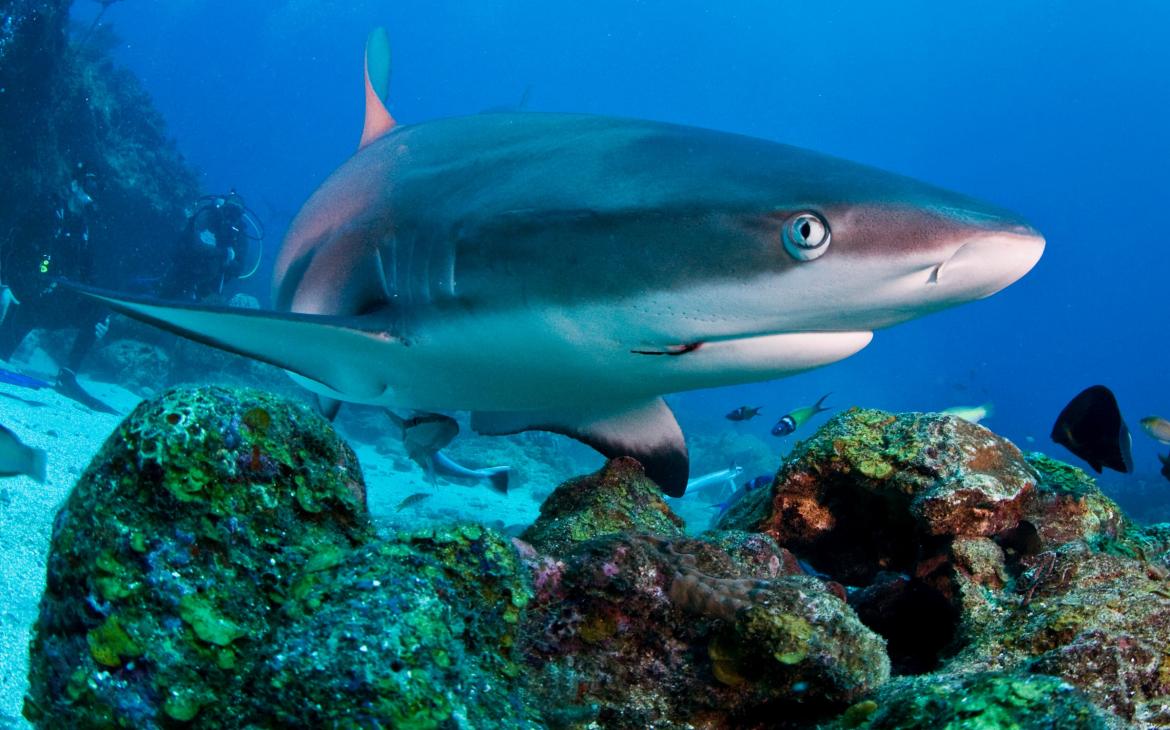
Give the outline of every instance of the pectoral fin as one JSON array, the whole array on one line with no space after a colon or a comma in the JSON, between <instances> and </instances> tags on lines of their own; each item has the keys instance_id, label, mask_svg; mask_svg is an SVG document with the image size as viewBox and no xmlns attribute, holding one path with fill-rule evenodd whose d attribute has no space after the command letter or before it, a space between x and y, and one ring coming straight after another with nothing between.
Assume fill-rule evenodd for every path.
<instances>
[{"instance_id":1,"label":"pectoral fin","mask_svg":"<svg viewBox=\"0 0 1170 730\"><path fill-rule=\"evenodd\" d=\"M625 409L505 412L477 412L472 414L472 426L475 431L488 435L512 434L528 430L543 430L572 437L592 447L608 458L627 456L637 459L644 467L648 476L658 484L668 496L681 497L686 489L689 470L689 459L682 432L672 412L661 398L656 399Z\"/></svg>"},{"instance_id":2,"label":"pectoral fin","mask_svg":"<svg viewBox=\"0 0 1170 730\"><path fill-rule=\"evenodd\" d=\"M381 326L383 319L377 315L350 318L286 313L240 308L177 304L148 299L124 297L113 293L74 284L65 284L70 288L107 304L116 311L202 343L268 363L320 384L352 400L372 400L383 394L387 387L376 368L369 367L369 363L384 361L389 351L402 344Z\"/></svg>"}]
</instances>

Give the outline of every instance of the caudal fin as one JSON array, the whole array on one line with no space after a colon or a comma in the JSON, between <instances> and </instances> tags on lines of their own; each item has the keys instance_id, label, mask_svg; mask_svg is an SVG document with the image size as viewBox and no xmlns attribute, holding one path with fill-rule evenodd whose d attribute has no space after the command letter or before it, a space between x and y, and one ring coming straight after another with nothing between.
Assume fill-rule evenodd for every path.
<instances>
[{"instance_id":1,"label":"caudal fin","mask_svg":"<svg viewBox=\"0 0 1170 730\"><path fill-rule=\"evenodd\" d=\"M492 467L480 470L486 474L489 485L492 490L505 495L508 493L511 467L505 466L499 467Z\"/></svg>"},{"instance_id":2,"label":"caudal fin","mask_svg":"<svg viewBox=\"0 0 1170 730\"><path fill-rule=\"evenodd\" d=\"M28 462L25 473L39 483L44 484L47 478L47 455L45 451L41 449L29 447L27 454L28 458Z\"/></svg>"},{"instance_id":3,"label":"caudal fin","mask_svg":"<svg viewBox=\"0 0 1170 730\"><path fill-rule=\"evenodd\" d=\"M821 397L814 405L814 413L824 412L833 408L828 406L823 406L824 401L832 394L830 392Z\"/></svg>"}]
</instances>

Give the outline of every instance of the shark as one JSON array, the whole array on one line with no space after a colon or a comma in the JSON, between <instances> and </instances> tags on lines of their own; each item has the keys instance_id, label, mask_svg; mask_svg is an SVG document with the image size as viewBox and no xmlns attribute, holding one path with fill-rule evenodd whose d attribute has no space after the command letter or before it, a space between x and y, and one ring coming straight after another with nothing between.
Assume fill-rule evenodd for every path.
<instances>
[{"instance_id":1,"label":"shark","mask_svg":"<svg viewBox=\"0 0 1170 730\"><path fill-rule=\"evenodd\" d=\"M352 402L425 412L469 411L475 432L504 435L538 428L577 438L608 457L632 456L670 497L685 493L689 468L685 439L664 394L776 379L839 361L868 346L876 330L992 295L1018 280L1039 261L1045 238L1014 212L904 176L817 152L758 138L656 121L565 113L504 112L399 124L389 112L389 39L380 28L367 41L365 60L365 122L358 150L319 186L292 221L274 265L272 310L244 310L169 303L89 290L116 310L193 339L279 366L329 405Z\"/></svg>"}]
</instances>

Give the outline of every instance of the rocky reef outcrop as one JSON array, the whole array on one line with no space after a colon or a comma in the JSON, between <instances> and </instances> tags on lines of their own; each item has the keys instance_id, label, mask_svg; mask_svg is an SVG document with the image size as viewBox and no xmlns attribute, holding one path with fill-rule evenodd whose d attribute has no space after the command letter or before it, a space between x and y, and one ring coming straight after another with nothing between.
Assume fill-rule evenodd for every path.
<instances>
[{"instance_id":1,"label":"rocky reef outcrop","mask_svg":"<svg viewBox=\"0 0 1170 730\"><path fill-rule=\"evenodd\" d=\"M721 526L761 531L808 562L822 577L844 583L860 619L887 639L896 674L918 675L918 685L962 686L995 671L1003 675L992 683L998 694L1025 681L1030 692L1045 684L1034 677L1051 676L1105 712L1066 715L1071 727L1096 727L1102 722L1158 726L1170 723L1170 657L1158 647L1170 630L1170 613L1166 529L1135 527L1082 471L1039 454L1025 454L988 430L951 417L928 414L894 414L856 409L838 416L800 446L781 469L773 489L749 494L722 519ZM874 727L893 727L888 719L902 714L875 714ZM1065 700L1066 690L1045 692L1054 704ZM901 694L885 700L901 707ZM878 703L895 685L876 693ZM933 721L946 716L945 701Z\"/></svg>"},{"instance_id":2,"label":"rocky reef outcrop","mask_svg":"<svg viewBox=\"0 0 1170 730\"><path fill-rule=\"evenodd\" d=\"M1038 454L1025 454L985 429L945 416L855 410L840 414L796 450L771 488L748 492L713 531L689 538L636 461L621 458L556 488L522 539L510 540L480 525L459 525L394 535L377 535L366 513L361 475L351 452L324 421L302 406L254 391L212 388L171 390L141 405L112 436L63 507L55 525L48 580L35 635L26 716L41 727L191 726L746 728L920 728L947 727L1098 728L1170 726L1170 655L1163 649L1170 625L1170 527L1137 528L1078 470Z\"/></svg>"},{"instance_id":3,"label":"rocky reef outcrop","mask_svg":"<svg viewBox=\"0 0 1170 730\"><path fill-rule=\"evenodd\" d=\"M614 728L669 727L798 727L856 699L889 678L884 641L860 623L844 601L841 589L804 574L794 557L765 535L730 532L687 539L655 486L632 459L617 459L595 474L562 484L545 502L539 520L521 537L534 541L525 558L533 576L535 598L526 621L533 692L540 706L559 708L545 719L556 725L575 726L587 721Z\"/></svg>"},{"instance_id":4,"label":"rocky reef outcrop","mask_svg":"<svg viewBox=\"0 0 1170 730\"><path fill-rule=\"evenodd\" d=\"M4 252L6 281L18 267L36 267L40 244L53 235L54 209L81 163L91 176L97 211L90 221L91 244L99 249L95 276L107 286L125 286L132 277L158 275L150 264L165 265L167 257L158 255L160 240L166 246L182 225L184 208L197 196L196 175L167 136L165 124L135 76L112 63L101 43L73 44L66 33L70 0L12 0L3 4L3 22L0 26L0 117L0 165L5 171L5 184L0 187L0 248Z\"/></svg>"}]
</instances>

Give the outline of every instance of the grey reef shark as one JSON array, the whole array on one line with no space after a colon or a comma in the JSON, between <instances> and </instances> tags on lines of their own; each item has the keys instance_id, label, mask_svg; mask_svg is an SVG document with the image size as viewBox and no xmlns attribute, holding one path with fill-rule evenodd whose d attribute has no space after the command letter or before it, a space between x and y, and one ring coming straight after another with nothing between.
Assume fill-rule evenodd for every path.
<instances>
[{"instance_id":1,"label":"grey reef shark","mask_svg":"<svg viewBox=\"0 0 1170 730\"><path fill-rule=\"evenodd\" d=\"M661 396L682 391L775 379L841 360L866 347L875 330L996 293L1030 271L1045 249L1043 237L1015 213L902 176L800 148L740 135L652 121L559 113L494 113L398 125L387 110L390 51L386 31L377 29L366 44L366 117L359 149L321 184L292 221L274 267L273 312L180 305L89 290L116 310L196 340L279 366L327 403L345 401L427 412L470 410L473 429L487 435L542 429L577 438L607 456L632 455L669 496L682 496L689 476L684 434Z\"/></svg>"}]
</instances>

